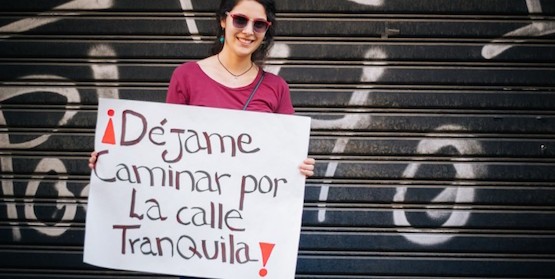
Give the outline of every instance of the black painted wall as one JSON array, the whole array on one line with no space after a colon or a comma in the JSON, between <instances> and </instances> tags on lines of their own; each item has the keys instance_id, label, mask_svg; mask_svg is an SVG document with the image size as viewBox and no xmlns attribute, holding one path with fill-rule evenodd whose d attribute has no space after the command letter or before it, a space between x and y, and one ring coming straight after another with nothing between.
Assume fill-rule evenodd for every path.
<instances>
[{"instance_id":1,"label":"black painted wall","mask_svg":"<svg viewBox=\"0 0 555 279\"><path fill-rule=\"evenodd\" d=\"M296 278L555 278L555 0L278 0L278 38L266 69L284 77L289 82L297 114L313 117L310 154L317 159L317 174L308 180ZM0 278L148 278L161 276L100 269L81 262L89 173L86 161L92 148L98 96L163 102L171 71L182 62L206 57L213 37L215 0L8 0L0 4Z\"/></svg>"}]
</instances>

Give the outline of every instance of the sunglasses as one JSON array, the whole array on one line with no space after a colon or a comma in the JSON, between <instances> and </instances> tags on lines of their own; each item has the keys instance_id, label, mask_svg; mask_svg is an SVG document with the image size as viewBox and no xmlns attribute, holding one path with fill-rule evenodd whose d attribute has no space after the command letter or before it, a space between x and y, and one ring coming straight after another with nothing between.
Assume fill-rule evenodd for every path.
<instances>
[{"instance_id":1,"label":"sunglasses","mask_svg":"<svg viewBox=\"0 0 555 279\"><path fill-rule=\"evenodd\" d=\"M252 20L248 17L240 14L232 14L228 12L226 12L226 14L232 17L233 26L240 29L244 28L248 25L249 21L253 21L253 30L258 33L263 33L267 31L271 24L271 22L261 19L256 19Z\"/></svg>"}]
</instances>

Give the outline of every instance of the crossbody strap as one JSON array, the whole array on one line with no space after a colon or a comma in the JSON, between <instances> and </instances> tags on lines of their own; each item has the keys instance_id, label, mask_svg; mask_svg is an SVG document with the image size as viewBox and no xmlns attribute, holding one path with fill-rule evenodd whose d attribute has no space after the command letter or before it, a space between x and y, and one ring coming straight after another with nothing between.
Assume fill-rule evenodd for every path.
<instances>
[{"instance_id":1,"label":"crossbody strap","mask_svg":"<svg viewBox=\"0 0 555 279\"><path fill-rule=\"evenodd\" d=\"M264 76L265 72L263 71L260 78L255 87L251 93L249 97L245 103L242 109L242 110L246 110L248 106L255 94L255 93L262 82L262 81L264 78Z\"/></svg>"}]
</instances>

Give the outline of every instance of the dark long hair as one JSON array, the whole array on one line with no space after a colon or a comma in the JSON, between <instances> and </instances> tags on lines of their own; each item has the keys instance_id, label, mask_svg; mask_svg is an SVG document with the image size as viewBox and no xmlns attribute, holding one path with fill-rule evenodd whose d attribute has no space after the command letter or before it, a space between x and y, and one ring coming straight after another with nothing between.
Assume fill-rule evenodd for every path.
<instances>
[{"instance_id":1,"label":"dark long hair","mask_svg":"<svg viewBox=\"0 0 555 279\"><path fill-rule=\"evenodd\" d=\"M266 33L263 42L255 52L251 55L251 60L258 63L263 63L267 56L269 50L272 45L275 33L276 19L276 9L274 0L255 0L264 7L267 16L267 20L272 23ZM226 13L232 10L239 2L245 0L222 0L219 8L216 12L216 19L218 24L218 28L216 34L216 39L212 47L212 54L218 54L223 48L224 44L219 41L220 37L223 36L225 31L220 27L220 21L226 18Z\"/></svg>"}]
</instances>

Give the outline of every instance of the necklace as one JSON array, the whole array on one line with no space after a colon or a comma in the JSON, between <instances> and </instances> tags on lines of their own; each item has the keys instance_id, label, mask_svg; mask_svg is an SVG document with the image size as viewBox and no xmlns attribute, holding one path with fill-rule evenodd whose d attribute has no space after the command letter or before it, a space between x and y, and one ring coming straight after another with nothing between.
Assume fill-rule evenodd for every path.
<instances>
[{"instance_id":1,"label":"necklace","mask_svg":"<svg viewBox=\"0 0 555 279\"><path fill-rule=\"evenodd\" d=\"M245 71L243 73L237 74L232 73L229 69L227 69L223 63L221 61L219 57L219 52L217 55L217 59L221 66L230 74L236 79L250 71L253 68L254 64L251 60L251 66Z\"/></svg>"}]
</instances>

